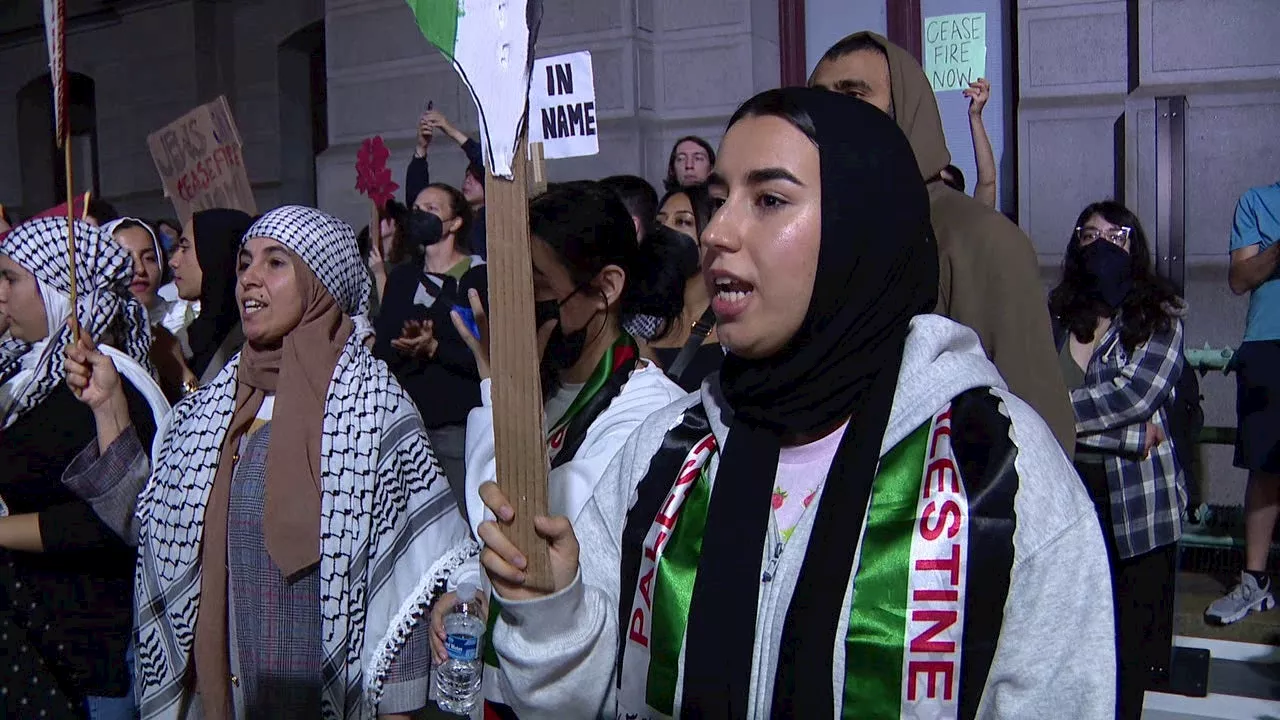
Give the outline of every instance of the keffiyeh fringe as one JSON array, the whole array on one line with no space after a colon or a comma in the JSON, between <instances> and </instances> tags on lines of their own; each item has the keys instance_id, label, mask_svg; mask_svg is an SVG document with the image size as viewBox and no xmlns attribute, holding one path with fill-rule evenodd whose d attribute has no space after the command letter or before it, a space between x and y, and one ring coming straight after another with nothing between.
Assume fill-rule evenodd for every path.
<instances>
[{"instance_id":1,"label":"keffiyeh fringe","mask_svg":"<svg viewBox=\"0 0 1280 720\"><path fill-rule=\"evenodd\" d=\"M432 603L446 592L449 578L471 559L478 556L480 549L476 543L468 539L456 546L436 561L422 578L414 592L405 602L387 633L378 644L378 650L374 653L369 676L366 680L366 696L374 707L380 701L385 680L391 663L407 641L418 623L430 609Z\"/></svg>"}]
</instances>

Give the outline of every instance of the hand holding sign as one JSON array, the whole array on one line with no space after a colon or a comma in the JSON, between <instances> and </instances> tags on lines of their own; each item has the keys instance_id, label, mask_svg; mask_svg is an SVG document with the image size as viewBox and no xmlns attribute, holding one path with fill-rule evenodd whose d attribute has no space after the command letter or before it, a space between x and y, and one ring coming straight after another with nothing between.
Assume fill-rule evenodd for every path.
<instances>
[{"instance_id":1,"label":"hand holding sign","mask_svg":"<svg viewBox=\"0 0 1280 720\"><path fill-rule=\"evenodd\" d=\"M986 104L990 97L990 83L984 78L979 78L978 80L970 83L968 88L963 91L962 95L970 99L969 114L980 116Z\"/></svg>"}]
</instances>

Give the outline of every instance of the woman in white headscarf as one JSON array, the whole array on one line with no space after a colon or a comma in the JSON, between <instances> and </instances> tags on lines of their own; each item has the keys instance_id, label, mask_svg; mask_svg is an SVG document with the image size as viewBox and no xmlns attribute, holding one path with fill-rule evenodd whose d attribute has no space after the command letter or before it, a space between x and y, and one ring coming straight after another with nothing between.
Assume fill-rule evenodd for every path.
<instances>
[{"instance_id":1,"label":"woman in white headscarf","mask_svg":"<svg viewBox=\"0 0 1280 720\"><path fill-rule=\"evenodd\" d=\"M111 221L102 226L103 233L130 253L133 263L133 274L128 289L146 310L153 330L153 339L150 357L156 369L158 381L169 399L175 401L182 396L186 354L190 352L185 329L197 315L191 303L182 299L168 300L157 294L164 278L165 256L155 230L147 223L139 219L126 217Z\"/></svg>"},{"instance_id":2,"label":"woman in white headscarf","mask_svg":"<svg viewBox=\"0 0 1280 720\"><path fill-rule=\"evenodd\" d=\"M136 530L140 556L137 589L140 710L145 718L178 718L198 709L204 718L308 717L363 718L410 713L426 704L429 673L429 631L423 618L434 592L464 559L445 553L467 534L411 400L365 346L352 318L364 312L370 288L350 226L317 210L289 205L270 212L251 226L240 247L236 295L247 344L213 381L183 400L158 435L150 479L138 501ZM68 360L69 382L93 405L115 394L111 363L92 353L77 352ZM143 450L118 417L98 429L116 434L99 460L108 468L131 468L132 480L117 473L102 484L136 482Z\"/></svg>"},{"instance_id":3,"label":"woman in white headscarf","mask_svg":"<svg viewBox=\"0 0 1280 720\"><path fill-rule=\"evenodd\" d=\"M145 311L127 290L132 273L128 254L86 223L75 223L77 298L74 309L71 302L65 219L43 218L19 225L0 246L0 311L9 321L9 331L17 349L0 357L0 527L0 654L7 666L0 682L0 717L81 717L91 706L94 713L109 712L108 706L129 705L130 675L126 654L130 638L135 554L95 514L91 507L59 482L64 470L95 434L95 416L65 387L62 348L71 341L73 309L83 336L102 340L102 351L114 359L124 376L120 410L147 442L169 407L147 370L150 333Z\"/></svg>"}]
</instances>

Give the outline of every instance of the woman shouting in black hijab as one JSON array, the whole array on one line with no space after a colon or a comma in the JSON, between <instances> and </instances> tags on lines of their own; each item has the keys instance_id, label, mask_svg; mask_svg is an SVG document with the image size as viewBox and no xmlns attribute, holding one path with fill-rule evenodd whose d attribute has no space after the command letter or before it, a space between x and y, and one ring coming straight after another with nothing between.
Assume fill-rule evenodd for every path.
<instances>
[{"instance_id":1,"label":"woman shouting in black hijab","mask_svg":"<svg viewBox=\"0 0 1280 720\"><path fill-rule=\"evenodd\" d=\"M1109 717L1114 709L1114 656L1105 551L1087 495L1045 423L1008 391L971 330L933 314L939 269L926 194L910 146L891 118L862 101L819 90L788 89L765 92L744 104L730 122L710 184L718 209L703 235L702 263L722 345L730 351L722 369L693 394L651 417L628 442L571 528L563 517L535 520L550 544L557 592L543 596L522 586L524 557L492 522L481 526L485 567L504 605L493 637L521 717L545 715L734 718L916 718ZM493 484L481 492L495 514L509 520L514 511Z\"/></svg>"}]
</instances>

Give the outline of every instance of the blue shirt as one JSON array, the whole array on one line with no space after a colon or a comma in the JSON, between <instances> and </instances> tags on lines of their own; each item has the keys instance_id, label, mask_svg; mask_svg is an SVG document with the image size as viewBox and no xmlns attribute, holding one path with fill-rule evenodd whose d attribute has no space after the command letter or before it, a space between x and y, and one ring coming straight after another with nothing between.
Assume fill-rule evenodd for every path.
<instances>
[{"instance_id":1,"label":"blue shirt","mask_svg":"<svg viewBox=\"0 0 1280 720\"><path fill-rule=\"evenodd\" d=\"M1230 250L1234 251L1254 245L1259 245L1259 251L1265 250L1280 239L1280 182L1272 185L1252 188L1241 197L1236 208L1231 237ZM1275 274L1252 291L1246 323L1244 341L1280 340L1280 275Z\"/></svg>"}]
</instances>

